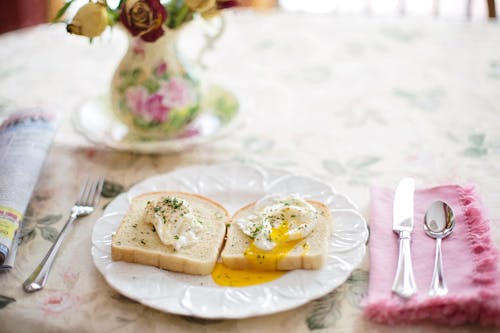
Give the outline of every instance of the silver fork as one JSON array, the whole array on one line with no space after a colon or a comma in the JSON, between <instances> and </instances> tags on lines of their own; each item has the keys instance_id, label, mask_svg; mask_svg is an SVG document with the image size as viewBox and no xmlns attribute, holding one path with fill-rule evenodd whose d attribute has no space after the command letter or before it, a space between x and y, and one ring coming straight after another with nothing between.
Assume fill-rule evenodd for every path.
<instances>
[{"instance_id":1,"label":"silver fork","mask_svg":"<svg viewBox=\"0 0 500 333\"><path fill-rule=\"evenodd\" d=\"M43 259L30 276L26 280L23 284L23 287L26 292L34 292L42 289L46 282L54 260L62 242L67 232L68 228L77 218L88 215L94 211L99 199L100 194L102 190L104 179L102 178L92 181L87 178L80 191L79 197L72 208L70 216L68 220L60 232L55 241Z\"/></svg>"}]
</instances>

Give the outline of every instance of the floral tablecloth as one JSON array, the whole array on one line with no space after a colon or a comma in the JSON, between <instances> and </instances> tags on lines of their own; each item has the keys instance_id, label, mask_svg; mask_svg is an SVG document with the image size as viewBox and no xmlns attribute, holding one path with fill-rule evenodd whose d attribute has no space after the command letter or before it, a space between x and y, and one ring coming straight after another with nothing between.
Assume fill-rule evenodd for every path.
<instances>
[{"instance_id":1,"label":"floral tablecloth","mask_svg":"<svg viewBox=\"0 0 500 333\"><path fill-rule=\"evenodd\" d=\"M341 17L272 12L260 13L242 11L226 14L226 32L213 50L205 55L206 70L202 74L205 79L225 85L241 96L244 123L228 136L181 153L145 155L115 151L92 144L75 132L71 124L71 114L88 99L106 92L114 69L126 47L126 37L117 29L89 44L86 39L68 36L61 25L37 27L0 36L0 115L4 116L16 108L24 106L42 106L60 115L61 123L24 221L23 234L15 269L0 275L0 331L5 332L109 332L165 331L172 332L258 332L269 331L304 332L351 332L356 331L399 332L402 328L374 324L363 318L359 302L367 291L368 257L343 285L325 296L298 308L274 315L236 320L209 320L166 314L141 305L121 295L108 286L92 262L90 237L94 222L113 197L144 178L192 165L210 165L222 162L255 163L320 178L351 198L368 221L369 187L374 184L392 187L404 176L413 176L420 188L447 183L476 184L490 215L494 242L500 246L500 130L500 27L494 23L420 19ZM108 182L98 211L76 223L58 256L45 290L27 295L20 285L41 259L64 224L82 178L87 173L104 174ZM195 58L201 29L196 25L186 32L180 46L189 60ZM457 329L427 324L403 328L416 332L451 332ZM478 326L459 327L460 332L484 331Z\"/></svg>"}]
</instances>

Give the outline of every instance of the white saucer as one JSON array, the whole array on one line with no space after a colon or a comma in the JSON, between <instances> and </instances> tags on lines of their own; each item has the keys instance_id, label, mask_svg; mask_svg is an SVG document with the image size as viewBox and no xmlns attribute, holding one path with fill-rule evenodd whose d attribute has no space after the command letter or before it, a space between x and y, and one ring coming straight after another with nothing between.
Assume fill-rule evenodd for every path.
<instances>
[{"instance_id":1,"label":"white saucer","mask_svg":"<svg viewBox=\"0 0 500 333\"><path fill-rule=\"evenodd\" d=\"M76 130L90 141L98 145L103 145L113 149L143 153L159 153L176 152L189 149L193 147L226 134L240 123L240 109L236 97L229 91L217 86L209 86L209 94L205 95L202 102L203 108L198 117L179 135L173 138L161 140L145 140L130 133L126 126L116 119L111 110L110 99L108 95L99 96L86 102L73 114L72 121Z\"/></svg>"}]
</instances>

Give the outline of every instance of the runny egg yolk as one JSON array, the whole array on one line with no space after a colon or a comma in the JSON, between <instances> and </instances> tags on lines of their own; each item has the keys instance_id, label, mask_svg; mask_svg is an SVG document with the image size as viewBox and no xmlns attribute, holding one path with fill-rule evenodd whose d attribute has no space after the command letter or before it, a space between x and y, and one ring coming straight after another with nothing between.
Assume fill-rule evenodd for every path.
<instances>
[{"instance_id":1,"label":"runny egg yolk","mask_svg":"<svg viewBox=\"0 0 500 333\"><path fill-rule=\"evenodd\" d=\"M289 230L289 223L285 220L277 227L272 229L270 236L271 239L276 245L272 250L263 250L256 246L254 241L244 253L245 257L251 264L252 268L259 270L263 270L267 271L276 270L278 262L284 257L299 243L304 239L300 238L292 240L288 240L289 236L288 232Z\"/></svg>"},{"instance_id":2,"label":"runny egg yolk","mask_svg":"<svg viewBox=\"0 0 500 333\"><path fill-rule=\"evenodd\" d=\"M212 273L212 278L217 284L221 286L242 287L254 285L269 282L274 280L280 277L286 273L285 271L259 271L250 269L248 270L239 270L230 268L226 266L221 263L217 263Z\"/></svg>"},{"instance_id":3,"label":"runny egg yolk","mask_svg":"<svg viewBox=\"0 0 500 333\"><path fill-rule=\"evenodd\" d=\"M240 270L232 269L225 266L221 263L217 263L212 273L212 278L218 285L225 286L241 287L254 285L272 281L287 273L286 272L277 270L277 263L283 258L302 241L302 255L306 254L310 245L301 238L288 241L289 224L285 221L277 227L272 229L270 236L272 241L277 244L272 250L264 250L257 247L253 241L244 254L251 265L251 269Z\"/></svg>"}]
</instances>

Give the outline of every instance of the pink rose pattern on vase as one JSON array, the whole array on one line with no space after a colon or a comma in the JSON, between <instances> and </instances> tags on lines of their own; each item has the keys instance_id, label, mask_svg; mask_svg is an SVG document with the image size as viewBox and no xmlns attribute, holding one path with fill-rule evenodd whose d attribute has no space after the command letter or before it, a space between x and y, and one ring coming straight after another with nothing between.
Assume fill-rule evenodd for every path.
<instances>
[{"instance_id":1,"label":"pink rose pattern on vase","mask_svg":"<svg viewBox=\"0 0 500 333\"><path fill-rule=\"evenodd\" d=\"M172 79L159 83L159 89L155 92L151 93L143 86L131 86L125 90L125 98L127 108L136 115L142 117L144 121L152 123L162 123L168 120L170 110L175 109L187 109L197 104L197 96L192 83L184 78L174 77ZM165 74L160 65L156 70L157 74L161 73L161 76Z\"/></svg>"},{"instance_id":2,"label":"pink rose pattern on vase","mask_svg":"<svg viewBox=\"0 0 500 333\"><path fill-rule=\"evenodd\" d=\"M170 80L163 82L162 83L159 90L160 94L162 94L164 99L164 104L171 108L183 108L187 105L191 104L196 100L196 96L195 92L192 88L190 82L178 77L175 77Z\"/></svg>"},{"instance_id":3,"label":"pink rose pattern on vase","mask_svg":"<svg viewBox=\"0 0 500 333\"><path fill-rule=\"evenodd\" d=\"M150 74L144 72L143 68L133 68L121 72L121 77L122 83L120 88L121 94L121 99L120 104L123 110L131 115L134 125L149 131L152 130L170 130L181 129L194 118L198 111L199 107L198 103L199 99L198 86L187 74L183 75L177 75L169 73L169 68L168 63L162 60L159 64L152 68Z\"/></svg>"},{"instance_id":4,"label":"pink rose pattern on vase","mask_svg":"<svg viewBox=\"0 0 500 333\"><path fill-rule=\"evenodd\" d=\"M134 86L127 89L125 95L127 107L134 113L142 117L149 122L164 122L167 118L168 113L170 109L161 104L163 97L157 93L149 95L148 91L143 86Z\"/></svg>"}]
</instances>

